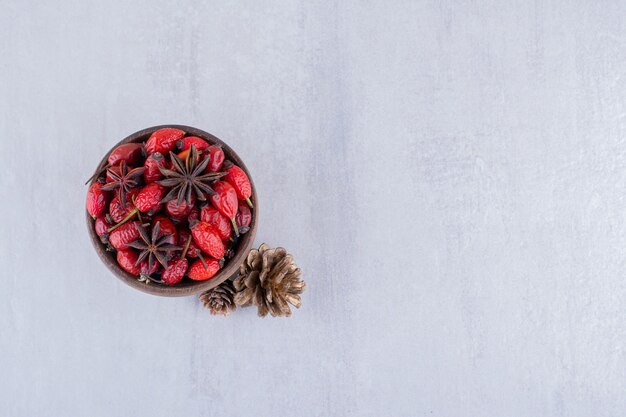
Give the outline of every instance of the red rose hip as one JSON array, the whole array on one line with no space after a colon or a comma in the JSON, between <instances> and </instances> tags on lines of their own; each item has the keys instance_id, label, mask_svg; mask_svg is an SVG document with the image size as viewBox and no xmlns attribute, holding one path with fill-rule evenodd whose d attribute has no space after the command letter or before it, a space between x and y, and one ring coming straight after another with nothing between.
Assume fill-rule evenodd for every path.
<instances>
[{"instance_id":1,"label":"red rose hip","mask_svg":"<svg viewBox=\"0 0 626 417\"><path fill-rule=\"evenodd\" d=\"M117 250L127 249L128 248L127 244L136 240L140 237L139 231L136 227L137 222L132 222L121 225L114 230L110 232L109 239L110 244Z\"/></svg>"},{"instance_id":2,"label":"red rose hip","mask_svg":"<svg viewBox=\"0 0 626 417\"><path fill-rule=\"evenodd\" d=\"M251 207L253 207L250 197L252 193L251 186L249 179L245 172L239 167L231 164L227 166L225 164L225 171L228 174L224 177L224 181L225 181L232 185L236 192L237 196L240 200L245 200L247 204Z\"/></svg>"},{"instance_id":3,"label":"red rose hip","mask_svg":"<svg viewBox=\"0 0 626 417\"><path fill-rule=\"evenodd\" d=\"M121 249L123 250L118 250L116 258L118 263L122 269L132 275L139 275L141 269L139 265L137 265L138 256L137 252L131 249Z\"/></svg>"},{"instance_id":4,"label":"red rose hip","mask_svg":"<svg viewBox=\"0 0 626 417\"><path fill-rule=\"evenodd\" d=\"M111 201L109 205L109 212L114 222L119 223L131 213L135 208L135 207L132 201L139 191L138 189L132 189L127 196L127 201L125 205L122 205L118 194Z\"/></svg>"},{"instance_id":5,"label":"red rose hip","mask_svg":"<svg viewBox=\"0 0 626 417\"><path fill-rule=\"evenodd\" d=\"M238 203L237 194L234 188L229 183L222 181L218 181L213 184L214 193L209 197L213 205L217 210L231 221L236 236L240 235L239 234L235 218L238 208Z\"/></svg>"},{"instance_id":6,"label":"red rose hip","mask_svg":"<svg viewBox=\"0 0 626 417\"><path fill-rule=\"evenodd\" d=\"M216 209L209 204L201 209L200 214L200 220L204 222L211 224L218 232L222 240L226 240L229 239L232 233L232 228L229 220Z\"/></svg>"},{"instance_id":7,"label":"red rose hip","mask_svg":"<svg viewBox=\"0 0 626 417\"><path fill-rule=\"evenodd\" d=\"M201 260L196 260L191 266L187 272L187 275L193 280L198 281L202 281L207 280L213 278L220 268L219 262L214 259L206 259L206 267Z\"/></svg>"},{"instance_id":8,"label":"red rose hip","mask_svg":"<svg viewBox=\"0 0 626 417\"><path fill-rule=\"evenodd\" d=\"M243 204L239 204L238 211L236 215L236 223L239 228L244 227L249 227L251 223L252 217L251 211L247 205Z\"/></svg>"},{"instance_id":9,"label":"red rose hip","mask_svg":"<svg viewBox=\"0 0 626 417\"><path fill-rule=\"evenodd\" d=\"M180 282L183 278L188 268L188 260L184 258L168 262L168 267L162 274L162 280L168 285L174 285Z\"/></svg>"},{"instance_id":10,"label":"red rose hip","mask_svg":"<svg viewBox=\"0 0 626 417\"><path fill-rule=\"evenodd\" d=\"M223 152L222 148L216 145L213 145L208 148L209 159L210 157L209 163L206 168L205 172L217 172L221 169L224 162L225 156L224 152Z\"/></svg>"},{"instance_id":11,"label":"red rose hip","mask_svg":"<svg viewBox=\"0 0 626 417\"><path fill-rule=\"evenodd\" d=\"M182 139L177 142L177 146L180 151L184 151L189 150L192 144L199 151L205 150L209 148L209 143L203 139L195 136L189 136Z\"/></svg>"},{"instance_id":12,"label":"red rose hip","mask_svg":"<svg viewBox=\"0 0 626 417\"><path fill-rule=\"evenodd\" d=\"M215 259L220 259L224 256L225 248L223 243L217 230L207 222L199 222L193 221L190 225L192 235L194 241L200 249Z\"/></svg>"},{"instance_id":13,"label":"red rose hip","mask_svg":"<svg viewBox=\"0 0 626 417\"><path fill-rule=\"evenodd\" d=\"M128 164L135 164L141 161L144 156L144 151L143 144L139 143L127 143L119 146L112 151L107 159L109 166L113 166L118 165L121 161L125 161Z\"/></svg>"},{"instance_id":14,"label":"red rose hip","mask_svg":"<svg viewBox=\"0 0 626 417\"><path fill-rule=\"evenodd\" d=\"M165 210L167 214L176 219L182 219L190 214L194 206L196 199L195 195L193 193L191 196L191 205L188 204L184 198L179 205L177 199L169 200L165 205Z\"/></svg>"},{"instance_id":15,"label":"red rose hip","mask_svg":"<svg viewBox=\"0 0 626 417\"><path fill-rule=\"evenodd\" d=\"M161 153L157 152L150 155L146 160L144 164L144 170L143 174L145 183L149 183L154 182L162 178L162 174L159 168L165 168L166 164L166 160Z\"/></svg>"},{"instance_id":16,"label":"red rose hip","mask_svg":"<svg viewBox=\"0 0 626 417\"><path fill-rule=\"evenodd\" d=\"M151 135L146 144L146 151L150 154L158 152L164 155L171 151L175 148L178 141L184 137L185 132L179 129L171 128L164 128L156 131Z\"/></svg>"},{"instance_id":17,"label":"red rose hip","mask_svg":"<svg viewBox=\"0 0 626 417\"><path fill-rule=\"evenodd\" d=\"M135 199L135 205L138 210L142 212L147 212L154 209L158 207L161 201L165 196L167 189L163 186L157 183L150 183L143 188L137 195Z\"/></svg>"},{"instance_id":18,"label":"red rose hip","mask_svg":"<svg viewBox=\"0 0 626 417\"><path fill-rule=\"evenodd\" d=\"M109 216L101 215L94 221L94 228L97 235L104 244L108 243L109 234L108 230L113 224L108 221L107 218Z\"/></svg>"},{"instance_id":19,"label":"red rose hip","mask_svg":"<svg viewBox=\"0 0 626 417\"><path fill-rule=\"evenodd\" d=\"M94 223L94 227L96 234L100 237L105 236L103 235L108 235L108 228L112 226L112 224L108 222L105 215L102 215L98 216Z\"/></svg>"},{"instance_id":20,"label":"red rose hip","mask_svg":"<svg viewBox=\"0 0 626 417\"><path fill-rule=\"evenodd\" d=\"M87 195L86 204L86 208L91 217L95 219L100 215L103 214L106 209L109 197L109 193L106 191L101 189L102 183L96 182L90 186Z\"/></svg>"}]
</instances>

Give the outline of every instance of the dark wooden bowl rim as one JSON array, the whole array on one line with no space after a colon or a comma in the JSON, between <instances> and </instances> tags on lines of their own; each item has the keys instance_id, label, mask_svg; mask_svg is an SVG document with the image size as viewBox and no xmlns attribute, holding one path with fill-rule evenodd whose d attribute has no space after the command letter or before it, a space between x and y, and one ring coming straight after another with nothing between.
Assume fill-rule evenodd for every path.
<instances>
[{"instance_id":1,"label":"dark wooden bowl rim","mask_svg":"<svg viewBox=\"0 0 626 417\"><path fill-rule=\"evenodd\" d=\"M144 142L156 130L167 127L177 128L183 130L189 135L199 136L213 144L221 145L227 158L243 169L249 177L252 188L252 200L254 204L253 214L249 232L241 238L235 254L214 277L206 281L191 281L187 279L175 286L167 286L154 283L147 284L139 281L137 277L126 272L118 265L113 252L108 252L96 234L94 228L94 221L86 211L87 226L92 243L101 260L115 276L130 286L145 293L167 297L190 296L215 287L237 273L238 269L245 259L254 242L258 224L258 200L256 190L251 176L243 161L226 143L213 135L197 128L183 125L161 125L148 128L134 133L122 140L110 149L102 159L97 168L99 170L106 165L109 154L118 146L125 143Z\"/></svg>"}]
</instances>

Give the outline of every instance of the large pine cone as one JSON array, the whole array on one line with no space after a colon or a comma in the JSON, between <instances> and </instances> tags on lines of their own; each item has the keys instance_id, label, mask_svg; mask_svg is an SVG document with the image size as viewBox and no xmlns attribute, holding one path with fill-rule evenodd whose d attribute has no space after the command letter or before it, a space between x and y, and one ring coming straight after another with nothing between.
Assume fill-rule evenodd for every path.
<instances>
[{"instance_id":1,"label":"large pine cone","mask_svg":"<svg viewBox=\"0 0 626 417\"><path fill-rule=\"evenodd\" d=\"M300 279L301 271L295 264L291 255L283 248L270 249L268 245L262 244L258 250L254 249L250 251L247 258L240 268L239 275L233 282L236 292L234 299L237 305L246 306L254 303L258 308L258 316L263 317L270 313L273 317L291 316L291 311L288 303L299 309L301 305L300 295L305 287L305 282Z\"/></svg>"},{"instance_id":2,"label":"large pine cone","mask_svg":"<svg viewBox=\"0 0 626 417\"><path fill-rule=\"evenodd\" d=\"M224 316L228 315L230 311L236 309L236 306L234 302L234 296L235 292L232 285L228 280L218 286L203 293L199 298L207 309L209 309L212 315L216 315L220 314Z\"/></svg>"}]
</instances>

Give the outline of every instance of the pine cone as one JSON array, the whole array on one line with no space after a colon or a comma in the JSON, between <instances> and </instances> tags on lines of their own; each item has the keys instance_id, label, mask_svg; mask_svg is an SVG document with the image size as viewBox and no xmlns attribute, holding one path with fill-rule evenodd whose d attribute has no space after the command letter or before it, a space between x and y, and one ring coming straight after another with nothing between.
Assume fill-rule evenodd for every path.
<instances>
[{"instance_id":1,"label":"pine cone","mask_svg":"<svg viewBox=\"0 0 626 417\"><path fill-rule=\"evenodd\" d=\"M236 292L234 300L236 304L243 306L253 304L258 307L258 316L263 317L269 313L275 317L291 316L291 311L288 303L299 309L301 305L300 295L305 287L305 282L300 279L301 271L295 264L291 255L283 248L270 249L268 245L263 244L257 249L251 250L246 259L240 268L239 275L233 282Z\"/></svg>"},{"instance_id":2,"label":"pine cone","mask_svg":"<svg viewBox=\"0 0 626 417\"><path fill-rule=\"evenodd\" d=\"M220 314L224 316L227 316L231 310L235 310L236 306L233 299L235 292L232 285L228 280L218 286L203 293L199 297L202 302L203 302L205 307L210 310L211 315L216 315Z\"/></svg>"}]
</instances>

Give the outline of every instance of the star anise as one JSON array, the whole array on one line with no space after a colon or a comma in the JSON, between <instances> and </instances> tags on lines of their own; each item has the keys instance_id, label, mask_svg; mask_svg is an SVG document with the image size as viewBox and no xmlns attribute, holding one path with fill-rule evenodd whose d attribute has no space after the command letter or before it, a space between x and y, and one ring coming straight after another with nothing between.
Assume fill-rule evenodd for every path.
<instances>
[{"instance_id":1,"label":"star anise","mask_svg":"<svg viewBox=\"0 0 626 417\"><path fill-rule=\"evenodd\" d=\"M157 182L160 184L171 189L161 202L163 203L177 198L178 204L185 200L188 204L192 205L192 193L194 193L199 201L206 201L205 193L210 195L215 193L210 184L225 175L225 173L204 173L209 161L209 155L203 161L199 162L199 154L194 145L191 145L190 151L184 161L172 152L170 152L170 156L173 170L159 167L160 171L166 178Z\"/></svg>"},{"instance_id":2,"label":"star anise","mask_svg":"<svg viewBox=\"0 0 626 417\"><path fill-rule=\"evenodd\" d=\"M165 268L167 268L167 263L170 258L171 251L181 250L181 247L168 243L171 239L169 235L160 236L160 222L157 222L152 228L150 235L145 227L139 223L136 226L141 238L126 245L141 251L135 265L139 265L144 260L148 257L148 270L152 270L155 261L157 261Z\"/></svg>"},{"instance_id":3,"label":"star anise","mask_svg":"<svg viewBox=\"0 0 626 417\"><path fill-rule=\"evenodd\" d=\"M131 189L137 187L139 178L143 174L144 168L140 167L132 169L129 171L125 161L122 161L118 167L112 167L107 169L108 174L114 180L101 187L102 190L111 191L117 189L119 194L120 201L124 206L126 203L126 193L130 192Z\"/></svg>"}]
</instances>

